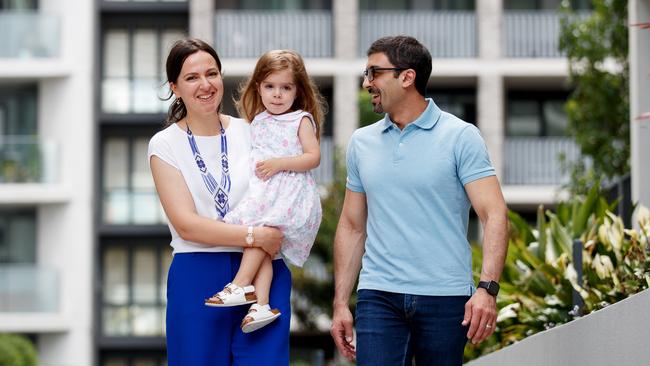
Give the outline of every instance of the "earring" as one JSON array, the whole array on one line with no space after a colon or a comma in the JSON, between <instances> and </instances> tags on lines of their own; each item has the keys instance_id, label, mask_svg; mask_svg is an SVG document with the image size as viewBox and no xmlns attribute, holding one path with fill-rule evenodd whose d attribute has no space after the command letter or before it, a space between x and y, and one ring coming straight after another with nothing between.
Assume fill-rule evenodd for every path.
<instances>
[{"instance_id":1,"label":"earring","mask_svg":"<svg viewBox=\"0 0 650 366\"><path fill-rule=\"evenodd\" d=\"M180 97L178 97L177 99L176 97L175 104L177 105L181 105L182 102Z\"/></svg>"}]
</instances>

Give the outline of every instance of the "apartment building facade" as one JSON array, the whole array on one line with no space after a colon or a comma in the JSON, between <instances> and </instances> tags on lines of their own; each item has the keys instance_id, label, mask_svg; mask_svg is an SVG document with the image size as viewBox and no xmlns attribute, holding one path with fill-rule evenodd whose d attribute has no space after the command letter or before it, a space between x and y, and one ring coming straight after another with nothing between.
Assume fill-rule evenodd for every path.
<instances>
[{"instance_id":1,"label":"apartment building facade","mask_svg":"<svg viewBox=\"0 0 650 366\"><path fill-rule=\"evenodd\" d=\"M226 90L231 93L250 74L259 55L270 48L290 48L299 51L330 105L322 142L323 160L316 176L324 185L333 179L334 153L343 150L359 122L359 97L367 48L378 36L407 33L420 39L433 54L433 70L427 93L444 109L476 124L484 136L510 208L531 214L539 203L554 204L559 185L566 180L555 157L560 152L575 158L579 152L565 135L566 119L561 105L568 94L567 63L557 49L559 0L407 0L397 1L365 0L90 0L0 0L0 31L12 21L8 40L0 40L0 243L0 332L24 333L35 341L43 365L165 365L164 324L166 271L171 260L168 229L147 167L146 154L148 139L161 128L168 104L163 62L174 40L188 35L202 38L214 45L222 59ZM225 96L225 111L235 113L229 97ZM587 8L586 1L576 1L577 8Z\"/></svg>"},{"instance_id":2,"label":"apartment building facade","mask_svg":"<svg viewBox=\"0 0 650 366\"><path fill-rule=\"evenodd\" d=\"M91 2L67 0L1 0L0 5L0 166L0 332L27 334L34 342L44 365L90 365L93 359L92 308L94 249L93 215L94 123L93 94L93 41L94 6Z\"/></svg>"}]
</instances>

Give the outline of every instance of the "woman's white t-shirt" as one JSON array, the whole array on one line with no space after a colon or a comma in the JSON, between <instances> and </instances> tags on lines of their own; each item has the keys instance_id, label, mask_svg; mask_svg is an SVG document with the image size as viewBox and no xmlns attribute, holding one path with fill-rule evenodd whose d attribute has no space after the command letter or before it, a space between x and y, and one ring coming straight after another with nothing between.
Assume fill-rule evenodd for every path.
<instances>
[{"instance_id":1,"label":"woman's white t-shirt","mask_svg":"<svg viewBox=\"0 0 650 366\"><path fill-rule=\"evenodd\" d=\"M216 220L218 216L213 198L205 185L189 144L186 131L181 128L176 124L172 124L152 137L149 143L148 152L148 161L154 155L181 172L192 196L198 215ZM249 124L242 119L230 117L230 122L225 132L227 139L229 172L231 181L231 188L229 194L229 207L234 207L242 198L247 190L251 172L249 164L249 158L251 149ZM220 182L222 173L221 166L221 140L220 135L212 136L194 136L201 155L207 166L208 170L217 182ZM235 247L209 246L182 239L171 223L168 223L172 238L171 243L174 253L195 252L241 252L243 248Z\"/></svg>"}]
</instances>

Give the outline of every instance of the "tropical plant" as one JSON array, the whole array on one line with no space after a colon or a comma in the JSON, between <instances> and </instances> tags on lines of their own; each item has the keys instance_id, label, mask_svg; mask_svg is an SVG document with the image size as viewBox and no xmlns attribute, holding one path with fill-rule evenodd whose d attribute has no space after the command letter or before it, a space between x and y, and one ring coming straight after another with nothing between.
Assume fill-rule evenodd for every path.
<instances>
[{"instance_id":1,"label":"tropical plant","mask_svg":"<svg viewBox=\"0 0 650 366\"><path fill-rule=\"evenodd\" d=\"M533 334L572 320L581 315L597 310L650 287L650 212L644 207L639 207L637 215L639 230L625 229L621 218L613 214L612 210L616 203L608 203L598 183L590 189L586 196L578 196L568 202L558 204L554 212L539 207L536 226L531 226L514 212L509 212L510 226L509 249L501 281L502 289L497 300L500 310L494 335L480 345L466 347L465 359L471 359L503 347ZM582 262L577 269L574 262L573 243L577 238L582 256ZM480 272L480 248L474 247L474 268L477 277ZM580 303L574 303L574 292L579 295ZM583 275L578 278L581 269Z\"/></svg>"}]
</instances>

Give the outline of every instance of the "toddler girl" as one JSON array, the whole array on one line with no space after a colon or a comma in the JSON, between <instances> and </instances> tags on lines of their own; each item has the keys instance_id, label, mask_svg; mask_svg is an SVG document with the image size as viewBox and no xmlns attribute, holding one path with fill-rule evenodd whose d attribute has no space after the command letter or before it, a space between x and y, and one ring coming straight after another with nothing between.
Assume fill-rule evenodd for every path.
<instances>
[{"instance_id":1,"label":"toddler girl","mask_svg":"<svg viewBox=\"0 0 650 366\"><path fill-rule=\"evenodd\" d=\"M240 203L223 218L227 223L248 225L247 243L254 244L254 226L270 226L279 228L284 235L281 251L283 257L294 265L302 266L307 258L316 236L321 220L321 206L317 186L310 171L320 164L319 136L324 110L324 102L312 80L308 76L301 56L294 51L275 50L266 53L259 59L252 76L241 90L237 106L242 117L251 122L252 165L254 172L249 183L249 190ZM244 333L252 332L270 323L280 316L280 311L269 306L269 295L273 274L271 258L260 248L246 248L236 277L218 293L204 302L209 306L235 306L253 303L241 326Z\"/></svg>"}]
</instances>

